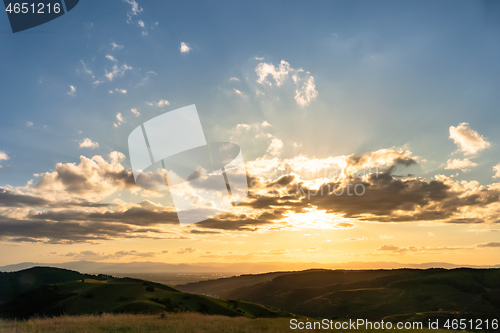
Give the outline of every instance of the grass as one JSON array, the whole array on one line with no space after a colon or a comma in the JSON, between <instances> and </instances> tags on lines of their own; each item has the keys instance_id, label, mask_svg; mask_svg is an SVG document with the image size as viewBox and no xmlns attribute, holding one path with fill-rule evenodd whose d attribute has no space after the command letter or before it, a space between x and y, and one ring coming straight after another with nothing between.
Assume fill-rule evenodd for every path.
<instances>
[{"instance_id":1,"label":"grass","mask_svg":"<svg viewBox=\"0 0 500 333\"><path fill-rule=\"evenodd\" d=\"M221 333L243 333L266 332L278 333L297 331L290 329L289 320L285 318L271 319L252 319L241 317L212 316L193 313L167 313L165 317L158 315L124 314L106 314L99 316L95 315L73 316L63 316L51 318L35 318L23 321L0 321L0 332L33 333L41 333L45 332L56 333L77 332L87 333L101 332L99 333L114 332L138 333L155 332L194 333L214 332ZM394 330L390 331L376 330L348 330L353 333L370 332L397 332L402 333L407 332L436 333L453 332L445 330L424 330L415 331L409 330ZM319 331L307 330L307 332L321 332Z\"/></svg>"}]
</instances>

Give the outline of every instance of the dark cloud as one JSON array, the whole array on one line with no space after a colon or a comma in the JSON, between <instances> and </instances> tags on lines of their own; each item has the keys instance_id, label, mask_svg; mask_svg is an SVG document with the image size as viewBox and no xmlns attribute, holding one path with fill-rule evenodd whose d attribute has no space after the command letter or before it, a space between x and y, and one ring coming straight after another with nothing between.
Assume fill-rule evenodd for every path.
<instances>
[{"instance_id":1,"label":"dark cloud","mask_svg":"<svg viewBox=\"0 0 500 333\"><path fill-rule=\"evenodd\" d=\"M51 202L42 198L30 195L24 194L16 194L10 191L0 187L0 207L35 207L46 206Z\"/></svg>"},{"instance_id":2,"label":"dark cloud","mask_svg":"<svg viewBox=\"0 0 500 333\"><path fill-rule=\"evenodd\" d=\"M140 207L133 207L122 212L109 211L105 212L97 212L89 213L75 210L53 211L42 212L31 216L34 219L47 220L60 222L65 221L79 221L83 222L88 221L95 221L113 223L118 223L137 226L150 226L162 224L178 224L177 214L174 210L164 211L156 211Z\"/></svg>"},{"instance_id":3,"label":"dark cloud","mask_svg":"<svg viewBox=\"0 0 500 333\"><path fill-rule=\"evenodd\" d=\"M478 244L477 247L500 247L500 242L488 242L490 243Z\"/></svg>"},{"instance_id":4,"label":"dark cloud","mask_svg":"<svg viewBox=\"0 0 500 333\"><path fill-rule=\"evenodd\" d=\"M52 201L33 194L22 193L15 193L7 189L0 187L0 207L13 207L17 208L28 207L39 207L56 208L79 207L84 207L95 208L112 206L111 204L98 202L92 202L85 199L77 198L65 201Z\"/></svg>"},{"instance_id":5,"label":"dark cloud","mask_svg":"<svg viewBox=\"0 0 500 333\"><path fill-rule=\"evenodd\" d=\"M151 231L150 229L142 230L129 225L116 223L88 222L81 223L75 222L57 222L41 220L19 220L0 217L0 238L7 240L21 242L25 241L30 242L61 243L73 243L88 242L106 240L140 234L141 238L150 238L146 233Z\"/></svg>"},{"instance_id":6,"label":"dark cloud","mask_svg":"<svg viewBox=\"0 0 500 333\"><path fill-rule=\"evenodd\" d=\"M177 254L188 254L193 253L197 250L195 249L190 247L188 248L180 248L177 252Z\"/></svg>"},{"instance_id":7,"label":"dark cloud","mask_svg":"<svg viewBox=\"0 0 500 333\"><path fill-rule=\"evenodd\" d=\"M255 227L273 223L272 222L272 219L276 218L277 219L282 217L282 212L265 212L254 218L246 216L248 215L242 214L238 215L230 213L224 213L217 216L213 218L195 224L197 228L228 230L251 231L257 230Z\"/></svg>"}]
</instances>

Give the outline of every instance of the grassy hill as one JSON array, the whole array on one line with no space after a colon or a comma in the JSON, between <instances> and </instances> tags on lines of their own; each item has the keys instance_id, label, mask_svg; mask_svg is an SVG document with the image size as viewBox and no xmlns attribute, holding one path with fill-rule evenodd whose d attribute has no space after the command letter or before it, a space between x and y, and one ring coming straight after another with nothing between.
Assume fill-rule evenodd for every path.
<instances>
[{"instance_id":1,"label":"grassy hill","mask_svg":"<svg viewBox=\"0 0 500 333\"><path fill-rule=\"evenodd\" d=\"M466 269L432 269L422 270L414 269L349 271L337 270L312 270L274 275L270 280L262 281L262 276L255 276L255 284L250 284L251 277L246 277L244 286L238 283L238 278L229 278L188 284L176 287L186 292L203 293L208 291L215 296L244 300L278 308L305 316L328 318L366 318L372 320L403 318L433 318L437 316L446 316L454 318L497 318L500 311L500 269ZM231 289L226 286L236 287Z\"/></svg>"},{"instance_id":2,"label":"grassy hill","mask_svg":"<svg viewBox=\"0 0 500 333\"><path fill-rule=\"evenodd\" d=\"M288 316L285 312L273 310L263 306L243 301L232 301L185 293L173 288L157 283L137 279L125 278L117 278L102 275L94 276L56 268L37 267L26 270L9 273L1 273L0 278L0 286L3 301L0 305L0 317L7 318L28 318L34 316L77 315L86 314L115 313L136 313L175 312L195 312L207 314L230 316L244 316L250 318Z\"/></svg>"},{"instance_id":3,"label":"grassy hill","mask_svg":"<svg viewBox=\"0 0 500 333\"><path fill-rule=\"evenodd\" d=\"M158 315L125 314L94 316L87 315L83 316L64 316L52 318L35 318L25 321L0 321L0 332L33 333L64 333L69 332L90 333L99 332L103 333L120 332L146 333L153 332L198 333L231 333L235 332L242 333L267 332L272 333L290 333L290 319L284 318L277 318L269 319L265 318L251 319L244 317L211 316L192 313L175 313L162 317ZM417 333L453 333L458 331L425 329L421 330L403 330L384 331L403 333L413 332ZM380 330L351 329L347 332L356 333L373 333L382 332ZM325 330L307 330L307 332L325 332Z\"/></svg>"}]
</instances>

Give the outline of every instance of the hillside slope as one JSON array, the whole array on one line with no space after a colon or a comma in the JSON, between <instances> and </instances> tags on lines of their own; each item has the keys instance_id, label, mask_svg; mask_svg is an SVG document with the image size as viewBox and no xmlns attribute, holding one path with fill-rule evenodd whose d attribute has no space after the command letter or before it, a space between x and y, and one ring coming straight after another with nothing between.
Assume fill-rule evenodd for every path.
<instances>
[{"instance_id":1,"label":"hillside slope","mask_svg":"<svg viewBox=\"0 0 500 333\"><path fill-rule=\"evenodd\" d=\"M450 270L442 269L419 270L415 269L381 270L370 271L312 270L277 275L268 281L258 282L252 285L231 289L225 288L220 280L199 282L177 287L181 290L197 293L209 290L215 295L223 297L248 301L275 307L301 315L328 318L364 318L375 320L395 316L399 318L416 316L417 314L427 313L431 316L438 314L451 314L455 317L484 318L494 318L500 311L500 269L467 269L463 268ZM234 284L235 278L223 279L227 285ZM257 275L255 281L259 281L262 277Z\"/></svg>"},{"instance_id":2,"label":"hillside slope","mask_svg":"<svg viewBox=\"0 0 500 333\"><path fill-rule=\"evenodd\" d=\"M151 313L167 311L172 312L193 312L231 316L245 316L250 318L288 316L284 312L272 310L263 306L242 301L234 301L212 298L206 296L183 293L176 289L160 284L137 279L125 278L114 278L110 276L93 276L55 268L37 267L24 271L7 273L0 280L0 291L8 290L14 285L20 285L24 287L10 292L11 297L0 304L0 317L7 318L28 318L34 316L72 315L110 313ZM23 282L27 275L30 279L29 285Z\"/></svg>"}]
</instances>

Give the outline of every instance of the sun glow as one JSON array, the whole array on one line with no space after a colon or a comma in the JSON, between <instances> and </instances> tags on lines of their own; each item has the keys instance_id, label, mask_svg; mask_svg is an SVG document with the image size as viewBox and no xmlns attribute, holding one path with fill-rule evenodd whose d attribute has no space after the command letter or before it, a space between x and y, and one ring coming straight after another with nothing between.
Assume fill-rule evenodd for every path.
<instances>
[{"instance_id":1,"label":"sun glow","mask_svg":"<svg viewBox=\"0 0 500 333\"><path fill-rule=\"evenodd\" d=\"M342 229L343 227L338 225L339 223L352 222L352 220L345 218L338 214L328 213L324 210L317 210L313 208L308 211L304 213L297 213L289 212L286 216L286 220L296 229L312 229L335 230Z\"/></svg>"}]
</instances>

